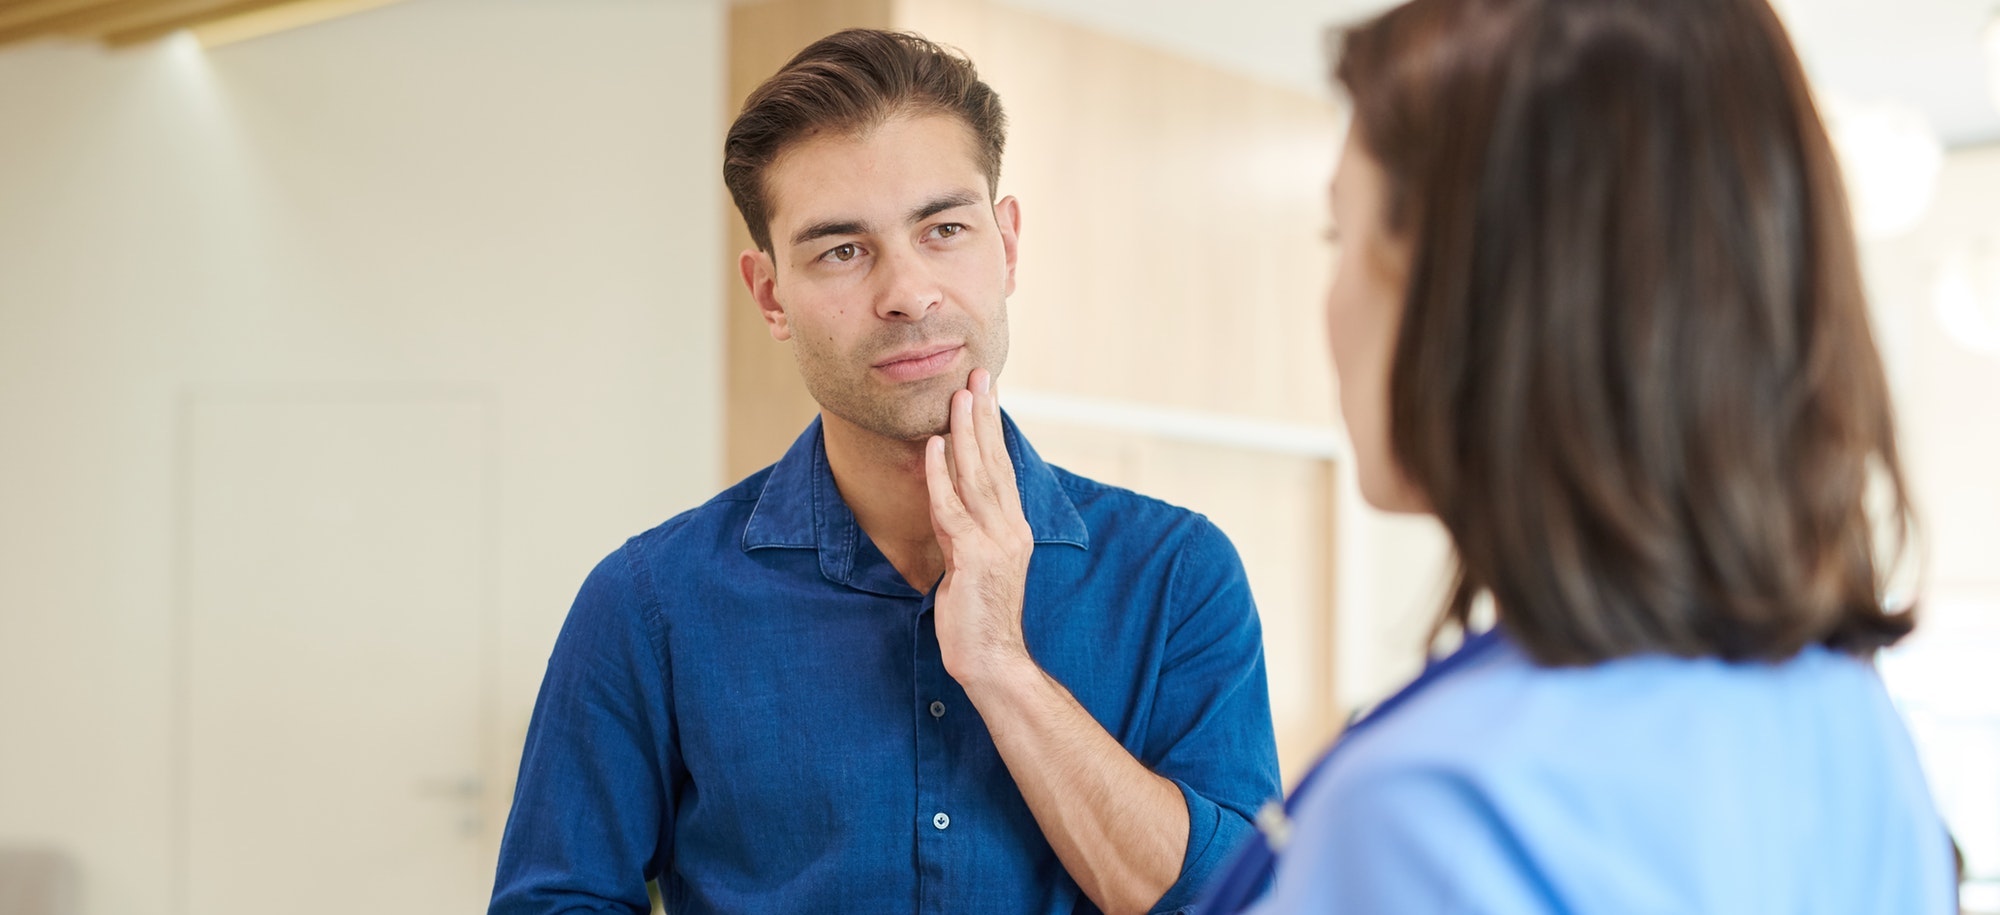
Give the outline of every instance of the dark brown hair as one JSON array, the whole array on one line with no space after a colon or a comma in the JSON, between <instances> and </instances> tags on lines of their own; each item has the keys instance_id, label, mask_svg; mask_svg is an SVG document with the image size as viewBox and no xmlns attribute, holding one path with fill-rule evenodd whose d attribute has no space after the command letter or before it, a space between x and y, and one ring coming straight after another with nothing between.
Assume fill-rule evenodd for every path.
<instances>
[{"instance_id":1,"label":"dark brown hair","mask_svg":"<svg viewBox=\"0 0 2000 915\"><path fill-rule=\"evenodd\" d=\"M1449 530L1459 569L1439 626L1465 625L1479 595L1491 594L1507 631L1541 664L1584 664L1644 652L1780 661L1812 642L1863 654L1906 635L1914 615L1884 609L1885 577L1866 500L1873 478L1885 487L1898 555L1911 527L1882 365L1871 337L1849 215L1833 153L1792 46L1766 0L1416 0L1336 36L1334 78L1351 96L1358 140L1384 166L1390 231L1411 245L1411 274L1389 382L1391 453Z\"/></svg>"},{"instance_id":2,"label":"dark brown hair","mask_svg":"<svg viewBox=\"0 0 2000 915\"><path fill-rule=\"evenodd\" d=\"M762 182L763 171L791 144L814 134L863 132L895 116L936 113L959 116L973 132L978 166L989 182L989 193L996 194L1007 125L998 96L981 80L969 59L912 33L851 28L828 36L805 48L749 95L727 134L724 151L724 181L758 248L770 252L769 205Z\"/></svg>"}]
</instances>

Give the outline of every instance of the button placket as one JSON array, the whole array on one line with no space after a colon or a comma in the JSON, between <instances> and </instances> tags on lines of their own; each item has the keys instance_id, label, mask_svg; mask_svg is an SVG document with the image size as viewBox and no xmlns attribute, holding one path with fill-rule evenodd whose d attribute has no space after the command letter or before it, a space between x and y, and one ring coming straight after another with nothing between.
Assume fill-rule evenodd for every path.
<instances>
[{"instance_id":1,"label":"button placket","mask_svg":"<svg viewBox=\"0 0 2000 915\"><path fill-rule=\"evenodd\" d=\"M945 708L940 698L948 693L945 686L949 681L936 639L932 596L926 597L915 621L912 694L917 754L915 825L917 833L918 915L953 915L949 891L952 856L947 851L954 843L947 832L952 817L943 810L953 803L948 791L951 767L947 724L939 718ZM931 722L925 723L925 712L931 712Z\"/></svg>"}]
</instances>

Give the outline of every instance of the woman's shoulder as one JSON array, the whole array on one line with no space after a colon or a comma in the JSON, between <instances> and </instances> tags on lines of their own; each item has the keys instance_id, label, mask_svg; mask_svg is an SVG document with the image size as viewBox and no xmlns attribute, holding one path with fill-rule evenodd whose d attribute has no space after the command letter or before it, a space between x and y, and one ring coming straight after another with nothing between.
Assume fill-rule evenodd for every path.
<instances>
[{"instance_id":1,"label":"woman's shoulder","mask_svg":"<svg viewBox=\"0 0 2000 915\"><path fill-rule=\"evenodd\" d=\"M1571 765L1621 761L1644 767L1667 757L1685 756L1701 748L1767 751L1786 743L1826 748L1847 743L1872 744L1901 733L1901 725L1871 665L1862 659L1814 646L1783 662L1742 662L1654 655L1631 657L1587 666L1547 667L1536 664L1517 645L1503 638L1477 659L1455 669L1356 731L1349 751L1359 767L1409 763L1499 773L1515 766Z\"/></svg>"},{"instance_id":2,"label":"woman's shoulder","mask_svg":"<svg viewBox=\"0 0 2000 915\"><path fill-rule=\"evenodd\" d=\"M1541 668L1509 643L1439 678L1354 732L1296 807L1301 836L1323 856L1368 858L1379 878L1351 873L1349 880L1373 887L1412 866L1410 887L1460 884L1509 897L1560 899L1568 910L1623 911L1633 907L1724 912L1799 910L1797 902L1832 892L1869 893L1871 886L1846 886L1838 876L1811 883L1829 868L1865 875L1900 870L1920 884L1938 865L1942 832L1903 728L1871 667L1863 660L1815 648L1781 664L1740 664L1711 659L1638 657L1578 668ZM1904 860L1883 860L1884 838L1906 838ZM1438 885L1440 867L1455 876Z\"/></svg>"}]
</instances>

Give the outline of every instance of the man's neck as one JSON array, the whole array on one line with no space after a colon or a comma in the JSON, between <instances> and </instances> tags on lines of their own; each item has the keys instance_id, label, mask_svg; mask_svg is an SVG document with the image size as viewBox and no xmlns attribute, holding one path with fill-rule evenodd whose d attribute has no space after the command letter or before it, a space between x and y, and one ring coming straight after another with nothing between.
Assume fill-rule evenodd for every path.
<instances>
[{"instance_id":1,"label":"man's neck","mask_svg":"<svg viewBox=\"0 0 2000 915\"><path fill-rule=\"evenodd\" d=\"M911 586L927 592L944 570L943 558L932 526L924 461L925 440L907 441L885 438L828 414L822 414L822 428L828 463L840 494L861 528Z\"/></svg>"}]
</instances>

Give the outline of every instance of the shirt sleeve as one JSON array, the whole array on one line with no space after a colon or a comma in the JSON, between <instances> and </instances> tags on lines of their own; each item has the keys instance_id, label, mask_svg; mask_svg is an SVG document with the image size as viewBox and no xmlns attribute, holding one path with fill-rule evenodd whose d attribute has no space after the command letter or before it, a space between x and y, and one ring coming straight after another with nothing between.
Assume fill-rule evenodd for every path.
<instances>
[{"instance_id":1,"label":"shirt sleeve","mask_svg":"<svg viewBox=\"0 0 2000 915\"><path fill-rule=\"evenodd\" d=\"M660 615L629 546L604 559L588 576L557 639L531 719L512 807L502 842L490 915L547 915L570 912L646 912L651 909L646 884L670 864L674 795L678 767Z\"/></svg>"},{"instance_id":2,"label":"shirt sleeve","mask_svg":"<svg viewBox=\"0 0 2000 915\"><path fill-rule=\"evenodd\" d=\"M1172 619L1143 762L1179 787L1188 805L1189 836L1180 877L1153 908L1156 913L1189 912L1210 879L1252 832L1255 812L1281 792L1260 625L1241 561L1224 533L1202 517L1177 557L1168 591Z\"/></svg>"},{"instance_id":3,"label":"shirt sleeve","mask_svg":"<svg viewBox=\"0 0 2000 915\"><path fill-rule=\"evenodd\" d=\"M1294 820L1292 841L1280 859L1272 892L1254 911L1260 913L1313 911L1394 912L1415 915L1552 915L1561 910L1523 843L1498 813L1493 798L1466 777L1445 767L1406 765L1359 772L1328 772L1326 790L1310 792Z\"/></svg>"}]
</instances>

